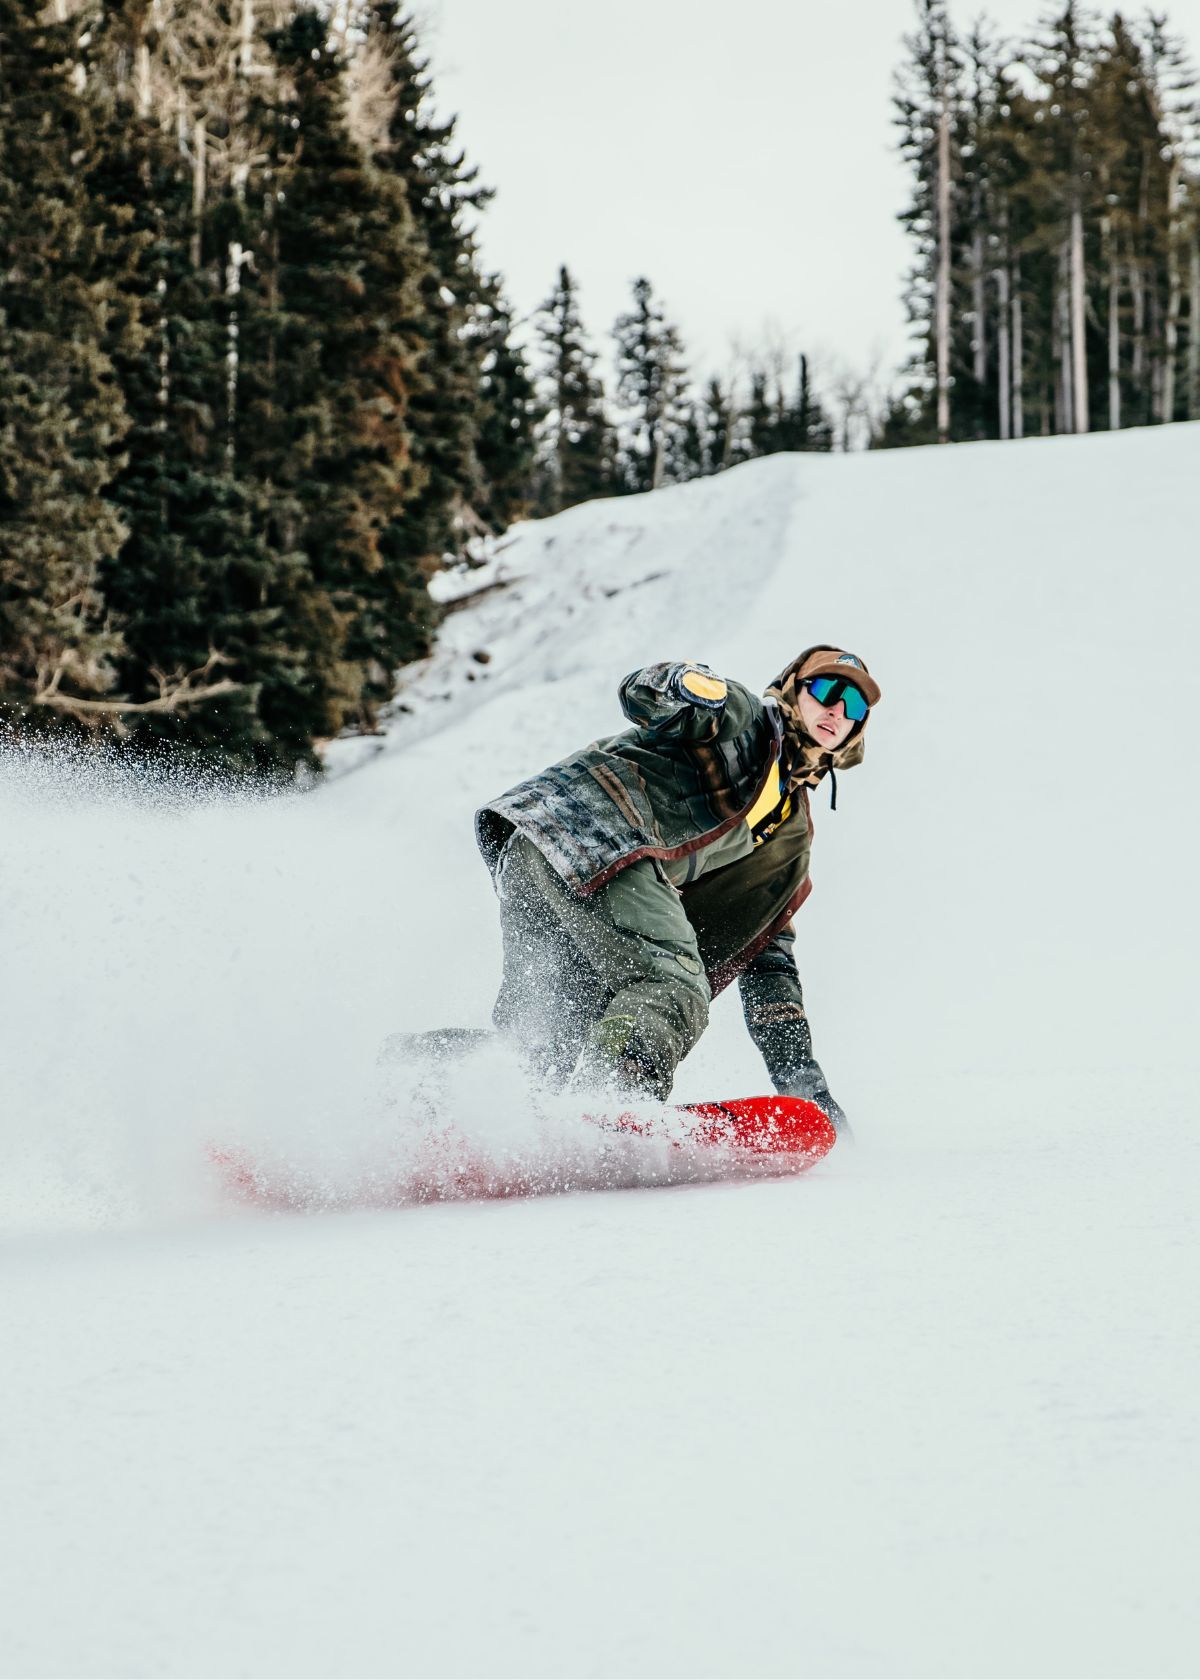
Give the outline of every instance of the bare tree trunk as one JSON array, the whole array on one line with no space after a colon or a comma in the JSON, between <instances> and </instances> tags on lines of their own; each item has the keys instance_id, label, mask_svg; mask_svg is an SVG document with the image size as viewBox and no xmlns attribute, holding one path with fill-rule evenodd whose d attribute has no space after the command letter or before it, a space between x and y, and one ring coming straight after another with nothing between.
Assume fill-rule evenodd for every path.
<instances>
[{"instance_id":1,"label":"bare tree trunk","mask_svg":"<svg viewBox=\"0 0 1200 1680\"><path fill-rule=\"evenodd\" d=\"M665 449L664 428L661 423L656 423L653 430L652 453L653 460L651 484L651 489L657 489L661 487L663 482L665 466Z\"/></svg>"},{"instance_id":2,"label":"bare tree trunk","mask_svg":"<svg viewBox=\"0 0 1200 1680\"><path fill-rule=\"evenodd\" d=\"M159 374L157 398L160 412L155 428L161 432L166 432L171 385L170 336L165 301L167 290L166 280L160 276L155 286L162 315L159 332L158 369Z\"/></svg>"},{"instance_id":3,"label":"bare tree trunk","mask_svg":"<svg viewBox=\"0 0 1200 1680\"><path fill-rule=\"evenodd\" d=\"M1075 433L1086 433L1089 428L1089 399L1085 333L1086 327L1086 278L1084 264L1083 220L1081 206L1077 197L1072 207L1070 233L1070 290L1072 366L1072 402Z\"/></svg>"},{"instance_id":4,"label":"bare tree trunk","mask_svg":"<svg viewBox=\"0 0 1200 1680\"><path fill-rule=\"evenodd\" d=\"M1133 306L1133 339L1131 361L1131 375L1135 388L1140 391L1144 381L1145 361L1145 287L1140 263L1132 254L1129 263L1129 277Z\"/></svg>"},{"instance_id":5,"label":"bare tree trunk","mask_svg":"<svg viewBox=\"0 0 1200 1680\"><path fill-rule=\"evenodd\" d=\"M1057 364L1057 391L1055 407L1055 430L1059 433L1074 432L1073 385L1071 362L1071 330L1069 289L1070 281L1070 241L1060 248L1058 285L1056 290L1054 314L1054 357Z\"/></svg>"},{"instance_id":6,"label":"bare tree trunk","mask_svg":"<svg viewBox=\"0 0 1200 1680\"><path fill-rule=\"evenodd\" d=\"M986 379L987 365L986 326L986 297L983 240L982 230L977 227L972 246L974 331L973 338L973 375L978 385L982 386ZM977 218L982 214L976 206Z\"/></svg>"},{"instance_id":7,"label":"bare tree trunk","mask_svg":"<svg viewBox=\"0 0 1200 1680\"><path fill-rule=\"evenodd\" d=\"M1190 245L1189 317L1187 366L1188 370L1187 412L1189 420L1200 418L1200 226L1193 222Z\"/></svg>"},{"instance_id":8,"label":"bare tree trunk","mask_svg":"<svg viewBox=\"0 0 1200 1680\"><path fill-rule=\"evenodd\" d=\"M143 34L139 34L134 57L135 103L138 116L144 120L152 113L151 61L150 48Z\"/></svg>"},{"instance_id":9,"label":"bare tree trunk","mask_svg":"<svg viewBox=\"0 0 1200 1680\"><path fill-rule=\"evenodd\" d=\"M193 267L200 267L202 255L202 224L206 192L207 140L207 119L202 115L196 119L192 135L193 156L192 161L192 201L193 229L191 243L191 259Z\"/></svg>"},{"instance_id":10,"label":"bare tree trunk","mask_svg":"<svg viewBox=\"0 0 1200 1680\"><path fill-rule=\"evenodd\" d=\"M1013 264L1012 287L1013 423L1013 438L1019 439L1024 437L1024 372L1023 349L1023 318L1020 264L1018 258Z\"/></svg>"},{"instance_id":11,"label":"bare tree trunk","mask_svg":"<svg viewBox=\"0 0 1200 1680\"><path fill-rule=\"evenodd\" d=\"M1161 420L1165 423L1173 422L1175 413L1175 393L1179 314L1182 298L1182 279L1178 248L1177 202L1180 169L1177 160L1172 165L1169 179L1168 194L1167 262L1168 266L1168 298L1164 337L1165 357L1163 380Z\"/></svg>"},{"instance_id":12,"label":"bare tree trunk","mask_svg":"<svg viewBox=\"0 0 1200 1680\"><path fill-rule=\"evenodd\" d=\"M254 0L242 0L240 19L240 33L238 57L238 65L241 75L251 75L253 68L254 20Z\"/></svg>"},{"instance_id":13,"label":"bare tree trunk","mask_svg":"<svg viewBox=\"0 0 1200 1680\"><path fill-rule=\"evenodd\" d=\"M1140 401L1141 414L1147 413L1144 398L1145 364L1146 291L1142 255L1144 244L1143 232L1149 216L1149 150L1143 145L1136 229L1130 238L1130 279L1133 301L1133 326L1134 334L1131 364L1132 385Z\"/></svg>"},{"instance_id":14,"label":"bare tree trunk","mask_svg":"<svg viewBox=\"0 0 1200 1680\"><path fill-rule=\"evenodd\" d=\"M1107 320L1108 338L1108 363L1109 429L1120 430L1121 418L1119 290L1119 265L1110 220L1106 217L1103 224L1103 238L1107 256L1108 280Z\"/></svg>"},{"instance_id":15,"label":"bare tree trunk","mask_svg":"<svg viewBox=\"0 0 1200 1680\"><path fill-rule=\"evenodd\" d=\"M948 443L950 436L949 388L950 286L950 116L943 86L938 131L937 182L937 261L935 319L938 443Z\"/></svg>"},{"instance_id":16,"label":"bare tree trunk","mask_svg":"<svg viewBox=\"0 0 1200 1680\"><path fill-rule=\"evenodd\" d=\"M239 399L240 353L240 295L242 288L241 273L248 256L240 242L232 241L228 247L225 274L225 290L229 303L226 355L226 461L231 472L235 464L236 440ZM239 165L233 177L234 190L240 200L244 200L250 165L244 163Z\"/></svg>"},{"instance_id":17,"label":"bare tree trunk","mask_svg":"<svg viewBox=\"0 0 1200 1680\"><path fill-rule=\"evenodd\" d=\"M999 434L1001 439L1007 439L1011 436L1010 397L1009 277L1007 266L1001 266L996 272L998 294L997 307L998 378L999 384Z\"/></svg>"},{"instance_id":18,"label":"bare tree trunk","mask_svg":"<svg viewBox=\"0 0 1200 1680\"><path fill-rule=\"evenodd\" d=\"M241 267L243 259L243 248L237 241L229 245L225 281L225 290L230 303L230 312L227 330L226 365L226 464L232 470L235 459L235 445L238 398L239 350L238 294L241 288Z\"/></svg>"}]
</instances>

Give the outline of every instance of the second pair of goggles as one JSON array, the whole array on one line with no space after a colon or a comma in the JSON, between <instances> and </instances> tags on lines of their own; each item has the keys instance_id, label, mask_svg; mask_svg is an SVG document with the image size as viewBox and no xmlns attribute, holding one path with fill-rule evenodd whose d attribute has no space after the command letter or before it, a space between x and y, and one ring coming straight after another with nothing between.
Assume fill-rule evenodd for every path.
<instances>
[{"instance_id":1,"label":"second pair of goggles","mask_svg":"<svg viewBox=\"0 0 1200 1680\"><path fill-rule=\"evenodd\" d=\"M676 690L683 698L706 709L717 711L723 709L728 693L727 684L706 666L690 664L683 667L676 673L675 682Z\"/></svg>"}]
</instances>

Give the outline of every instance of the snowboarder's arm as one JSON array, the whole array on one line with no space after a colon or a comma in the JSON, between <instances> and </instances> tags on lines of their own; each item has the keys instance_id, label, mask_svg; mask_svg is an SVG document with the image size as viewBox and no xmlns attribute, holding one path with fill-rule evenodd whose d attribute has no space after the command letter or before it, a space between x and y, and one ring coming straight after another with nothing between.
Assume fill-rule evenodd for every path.
<instances>
[{"instance_id":1,"label":"snowboarder's arm","mask_svg":"<svg viewBox=\"0 0 1200 1680\"><path fill-rule=\"evenodd\" d=\"M790 1074L796 1065L812 1058L811 1032L804 1007L803 993L794 956L795 933L790 925L775 936L738 978L747 1030L763 1058L776 1091L785 1092Z\"/></svg>"},{"instance_id":2,"label":"snowboarder's arm","mask_svg":"<svg viewBox=\"0 0 1200 1680\"><path fill-rule=\"evenodd\" d=\"M778 1092L816 1102L840 1130L846 1127L845 1115L830 1094L824 1074L814 1057L812 1039L794 954L795 932L790 926L779 932L738 978L747 1030L764 1060L771 1081Z\"/></svg>"},{"instance_id":3,"label":"snowboarder's arm","mask_svg":"<svg viewBox=\"0 0 1200 1680\"><path fill-rule=\"evenodd\" d=\"M706 666L688 662L662 662L645 667L630 674L620 684L619 695L623 711L634 725L658 737L696 740L709 738L716 733L728 696L728 685Z\"/></svg>"}]
</instances>

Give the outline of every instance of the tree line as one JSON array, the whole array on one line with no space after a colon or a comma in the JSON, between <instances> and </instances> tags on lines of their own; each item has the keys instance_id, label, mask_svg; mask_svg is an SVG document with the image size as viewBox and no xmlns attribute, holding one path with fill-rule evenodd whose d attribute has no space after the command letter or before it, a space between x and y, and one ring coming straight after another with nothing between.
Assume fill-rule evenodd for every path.
<instances>
[{"instance_id":1,"label":"tree line","mask_svg":"<svg viewBox=\"0 0 1200 1680\"><path fill-rule=\"evenodd\" d=\"M475 231L490 197L435 104L416 25L396 0L53 0L0 0L0 723L22 734L89 733L140 755L193 756L228 768L289 776L337 732L371 729L401 667L428 652L435 626L428 577L519 517L692 479L774 451L881 445L1121 427L1200 416L1200 187L1194 78L1163 17L1102 23L1073 0L1018 49L982 25L957 34L945 0L920 0L898 87L897 118L914 189L905 217L916 251L906 295L918 347L904 386L884 412L868 415L864 380L818 391L806 356L749 355L737 378L693 378L680 332L647 278L637 278L603 360L584 328L577 282L565 264L531 322L515 322L502 279L482 262Z\"/></svg>"},{"instance_id":2,"label":"tree line","mask_svg":"<svg viewBox=\"0 0 1200 1680\"><path fill-rule=\"evenodd\" d=\"M749 357L740 388L732 378L711 377L698 391L689 372L682 336L644 276L633 281L630 307L617 318L613 330L614 389L610 397L598 369L599 357L583 326L577 283L564 264L553 290L535 316L539 403L532 491L534 509L543 515L595 496L642 492L716 472L749 459L786 450L829 450L834 446L833 428L822 401L814 394L807 356L798 355L792 367L781 351Z\"/></svg>"},{"instance_id":3,"label":"tree line","mask_svg":"<svg viewBox=\"0 0 1200 1680\"><path fill-rule=\"evenodd\" d=\"M1182 46L1159 13L1134 23L1118 12L1106 21L1071 0L1025 42L1008 44L983 22L963 35L954 29L945 0L917 0L917 27L907 39L896 104L902 150L911 170L912 198L903 218L916 249L905 300L919 343L907 384L883 420L877 441L889 444L1088 431L1200 418L1200 169L1196 81Z\"/></svg>"},{"instance_id":4,"label":"tree line","mask_svg":"<svg viewBox=\"0 0 1200 1680\"><path fill-rule=\"evenodd\" d=\"M349 20L279 0L125 0L44 11L26 0L0 0L0 704L12 729L105 731L142 754L192 752L235 768L287 772L313 756L313 743L346 727L368 727L399 666L428 649L432 619L425 578L467 526L500 527L522 509L532 444L533 398L499 279L482 269L469 221L484 197L447 124L430 116L428 78L412 25L390 0L374 0Z\"/></svg>"},{"instance_id":5,"label":"tree line","mask_svg":"<svg viewBox=\"0 0 1200 1680\"><path fill-rule=\"evenodd\" d=\"M191 755L237 770L290 774L338 731L370 729L400 667L429 650L435 610L425 584L446 559L530 511L552 512L586 497L643 490L723 467L775 447L828 447L827 428L802 368L793 394L762 370L744 413L718 380L692 400L679 336L643 280L617 327L617 415L605 397L566 268L538 321L539 370L531 368L499 277L484 268L473 231L489 197L434 103L415 24L394 0L340 0L333 7L268 0L0 0L0 718L12 733L91 732L140 755Z\"/></svg>"}]
</instances>

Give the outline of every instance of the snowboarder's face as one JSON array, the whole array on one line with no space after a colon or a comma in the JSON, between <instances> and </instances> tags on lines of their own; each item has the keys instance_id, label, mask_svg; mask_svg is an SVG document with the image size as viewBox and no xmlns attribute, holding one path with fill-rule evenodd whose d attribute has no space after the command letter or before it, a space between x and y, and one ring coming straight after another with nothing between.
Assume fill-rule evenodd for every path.
<instances>
[{"instance_id":1,"label":"snowboarder's face","mask_svg":"<svg viewBox=\"0 0 1200 1680\"><path fill-rule=\"evenodd\" d=\"M819 704L807 687L801 687L798 696L800 714L806 732L817 743L828 750L834 751L844 744L854 728L854 724L846 715L844 702L840 698L832 706Z\"/></svg>"}]
</instances>

